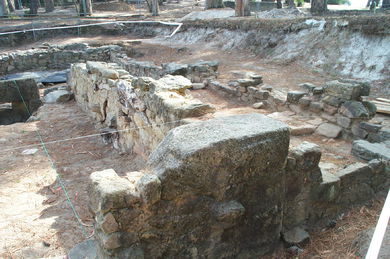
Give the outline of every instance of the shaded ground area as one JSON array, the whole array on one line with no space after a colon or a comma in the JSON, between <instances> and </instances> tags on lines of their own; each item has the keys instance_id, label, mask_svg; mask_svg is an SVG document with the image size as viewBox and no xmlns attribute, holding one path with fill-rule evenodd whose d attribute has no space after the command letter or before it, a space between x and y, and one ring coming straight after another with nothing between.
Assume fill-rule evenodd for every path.
<instances>
[{"instance_id":1,"label":"shaded ground area","mask_svg":"<svg viewBox=\"0 0 390 259\"><path fill-rule=\"evenodd\" d=\"M64 139L97 133L91 121L72 101L66 104L44 105L40 110L39 115L42 121L27 123L20 123L7 126L0 126L0 138L2 149L0 153L0 244L0 258L33 258L63 255L72 247L85 239L82 227L87 235L91 235L91 227L92 219L87 207L87 200L86 185L89 174L95 171L110 168L121 174L143 167L143 161L127 154L120 154L109 146L103 144L100 137L87 138L48 145L48 150L68 192L70 198L84 225L78 224L66 198L65 194L56 178L56 174L43 150L39 147L37 152L32 155L22 155L23 151L30 148L16 149L12 151L6 150L39 142L34 130L39 130L44 141Z\"/></svg>"}]
</instances>

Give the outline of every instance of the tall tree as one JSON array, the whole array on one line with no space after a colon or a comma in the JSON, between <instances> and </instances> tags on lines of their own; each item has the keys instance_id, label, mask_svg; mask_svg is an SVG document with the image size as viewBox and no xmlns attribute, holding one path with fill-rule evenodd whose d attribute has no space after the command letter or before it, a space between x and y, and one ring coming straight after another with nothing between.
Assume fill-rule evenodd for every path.
<instances>
[{"instance_id":1,"label":"tall tree","mask_svg":"<svg viewBox=\"0 0 390 259\"><path fill-rule=\"evenodd\" d=\"M7 0L8 4L8 8L10 12L15 12L15 8L13 0Z\"/></svg>"},{"instance_id":2,"label":"tall tree","mask_svg":"<svg viewBox=\"0 0 390 259\"><path fill-rule=\"evenodd\" d=\"M158 16L159 14L159 1L157 0L151 0L151 5L150 9L152 16Z\"/></svg>"},{"instance_id":3,"label":"tall tree","mask_svg":"<svg viewBox=\"0 0 390 259\"><path fill-rule=\"evenodd\" d=\"M311 12L314 13L321 14L327 11L327 0L311 0Z\"/></svg>"},{"instance_id":4,"label":"tall tree","mask_svg":"<svg viewBox=\"0 0 390 259\"><path fill-rule=\"evenodd\" d=\"M296 7L295 4L294 0L287 0L288 8L295 8Z\"/></svg>"},{"instance_id":5,"label":"tall tree","mask_svg":"<svg viewBox=\"0 0 390 259\"><path fill-rule=\"evenodd\" d=\"M30 9L29 13L32 15L36 15L38 14L39 2L38 0L30 0Z\"/></svg>"},{"instance_id":6,"label":"tall tree","mask_svg":"<svg viewBox=\"0 0 390 259\"><path fill-rule=\"evenodd\" d=\"M0 0L0 17L8 16L9 14L8 4L7 0Z\"/></svg>"},{"instance_id":7,"label":"tall tree","mask_svg":"<svg viewBox=\"0 0 390 259\"><path fill-rule=\"evenodd\" d=\"M220 8L224 8L223 0L206 0L206 5L205 9Z\"/></svg>"},{"instance_id":8,"label":"tall tree","mask_svg":"<svg viewBox=\"0 0 390 259\"><path fill-rule=\"evenodd\" d=\"M91 0L80 0L80 16L87 16L92 15L93 11L92 10L92 4Z\"/></svg>"},{"instance_id":9,"label":"tall tree","mask_svg":"<svg viewBox=\"0 0 390 259\"><path fill-rule=\"evenodd\" d=\"M45 11L46 13L53 12L55 8L54 7L54 0L45 0Z\"/></svg>"},{"instance_id":10,"label":"tall tree","mask_svg":"<svg viewBox=\"0 0 390 259\"><path fill-rule=\"evenodd\" d=\"M236 0L235 3L235 15L238 16L250 16L251 12L250 11L250 0Z\"/></svg>"},{"instance_id":11,"label":"tall tree","mask_svg":"<svg viewBox=\"0 0 390 259\"><path fill-rule=\"evenodd\" d=\"M15 5L15 9L20 10L23 8L22 5L22 4L21 0L14 0Z\"/></svg>"}]
</instances>

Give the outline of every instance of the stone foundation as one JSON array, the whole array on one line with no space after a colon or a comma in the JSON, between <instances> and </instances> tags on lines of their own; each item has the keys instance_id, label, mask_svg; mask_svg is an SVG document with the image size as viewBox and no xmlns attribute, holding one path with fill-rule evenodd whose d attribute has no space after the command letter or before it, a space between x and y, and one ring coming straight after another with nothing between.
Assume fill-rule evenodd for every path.
<instances>
[{"instance_id":1,"label":"stone foundation","mask_svg":"<svg viewBox=\"0 0 390 259\"><path fill-rule=\"evenodd\" d=\"M97 121L106 141L112 143L115 148L144 155L150 153L164 137L169 130L179 125L187 123L184 119L198 117L214 111L213 107L193 98L186 89L192 86L191 82L182 76L167 75L158 80L147 77L134 77L114 63L93 62L71 65L69 84L79 105Z\"/></svg>"}]
</instances>

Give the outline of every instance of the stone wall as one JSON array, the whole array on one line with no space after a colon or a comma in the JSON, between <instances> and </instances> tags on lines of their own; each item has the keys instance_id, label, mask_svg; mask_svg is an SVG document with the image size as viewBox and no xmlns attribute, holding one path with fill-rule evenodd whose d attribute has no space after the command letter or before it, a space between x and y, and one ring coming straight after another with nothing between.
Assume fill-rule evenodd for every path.
<instances>
[{"instance_id":1,"label":"stone wall","mask_svg":"<svg viewBox=\"0 0 390 259\"><path fill-rule=\"evenodd\" d=\"M5 103L10 103L12 106L0 109L0 124L4 125L11 124L17 122L22 122L26 120L40 107L41 103L39 92L36 82L32 79L20 79L16 80L0 80L0 104Z\"/></svg>"},{"instance_id":2,"label":"stone wall","mask_svg":"<svg viewBox=\"0 0 390 259\"><path fill-rule=\"evenodd\" d=\"M112 53L120 50L121 48L115 45L111 45L100 47L89 47L88 44L80 43L75 44L61 45L52 45L42 46L42 48L16 52L0 55L0 75L3 75L11 73L22 72L32 70L40 70L63 69L68 68L71 63L91 61L109 61Z\"/></svg>"},{"instance_id":3,"label":"stone wall","mask_svg":"<svg viewBox=\"0 0 390 259\"><path fill-rule=\"evenodd\" d=\"M72 64L68 83L74 93L77 103L98 122L105 140L113 143L114 147L123 150L130 151L145 155L155 148L169 130L181 124L186 123L184 119L198 117L214 111L213 107L193 98L186 89L191 87L192 83L187 79L181 76L167 75L158 80L147 77L134 77L114 63L92 62Z\"/></svg>"},{"instance_id":4,"label":"stone wall","mask_svg":"<svg viewBox=\"0 0 390 259\"><path fill-rule=\"evenodd\" d=\"M181 126L172 129L152 153L144 170L127 173L125 177L120 177L111 169L93 173L89 182L90 207L95 217L95 230L100 258L234 258L238 257L255 258L273 250L281 239L290 245L305 241L310 236L306 231L331 226L338 215L355 205L367 202L379 192L388 190L390 183L390 167L386 162L375 159L366 164L356 163L332 174L319 168L321 153L319 146L306 142L288 151L289 141L289 131L287 125L260 114L248 114L213 119Z\"/></svg>"},{"instance_id":5,"label":"stone wall","mask_svg":"<svg viewBox=\"0 0 390 259\"><path fill-rule=\"evenodd\" d=\"M287 94L287 104L289 108L298 113L304 114L308 112L320 116L327 122L320 125L317 129L317 133L333 138L341 136L347 139L365 139L369 136L369 132L366 128L367 121L373 118L376 112L376 108L375 104L363 100L363 96L368 96L370 91L370 84L366 82L351 80L345 80L342 79L326 82L324 86L318 87L308 83L300 84L304 91L292 91Z\"/></svg>"},{"instance_id":6,"label":"stone wall","mask_svg":"<svg viewBox=\"0 0 390 259\"><path fill-rule=\"evenodd\" d=\"M200 61L196 63L190 64L169 63L165 63L160 66L156 65L154 62L148 61L138 61L134 59L130 58L125 54L121 53L113 53L111 56L111 61L116 63L120 65L132 75L140 77L144 76L151 77L155 79L158 79L168 74L175 75L181 75L186 77L195 83L200 83L207 79L215 79L218 75L217 71L219 63L216 61Z\"/></svg>"},{"instance_id":7,"label":"stone wall","mask_svg":"<svg viewBox=\"0 0 390 259\"><path fill-rule=\"evenodd\" d=\"M93 173L89 187L91 209L96 219L95 231L103 258L232 258L238 255L257 256L270 251L279 242L283 213L284 185L284 166L289 144L289 131L287 125L259 114L250 114L212 119L204 122L193 123L172 129L151 155L148 161L148 167L142 172L129 172L125 178L119 177L112 169Z\"/></svg>"}]
</instances>

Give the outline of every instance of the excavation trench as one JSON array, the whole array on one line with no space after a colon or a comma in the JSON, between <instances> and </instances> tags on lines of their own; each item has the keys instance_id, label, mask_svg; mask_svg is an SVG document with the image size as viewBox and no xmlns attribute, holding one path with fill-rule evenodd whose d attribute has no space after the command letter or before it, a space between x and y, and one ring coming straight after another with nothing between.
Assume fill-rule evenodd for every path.
<instances>
[{"instance_id":1,"label":"excavation trench","mask_svg":"<svg viewBox=\"0 0 390 259\"><path fill-rule=\"evenodd\" d=\"M105 25L81 28L83 34L90 37L105 34L122 36L131 33L133 39L112 41L117 37L108 36L99 43L44 44L33 50L3 53L0 59L0 69L2 78L17 73L68 69L66 84L50 85L13 75L11 79L0 81L2 88L8 94L15 90L10 83L16 81L20 87L30 82L34 98L24 98L28 103L42 99L46 103L40 108L34 106L32 113L39 120L23 124L22 129L33 126L43 133L44 141L53 142L48 148L53 157L59 173L63 174L73 203L89 233L94 232L93 240L83 244L101 257L185 257L198 256L213 257L260 256L272 252L282 241L290 245L302 242L294 239L299 233L306 240L307 231L315 231L355 205L363 204L389 187L387 152L371 154L356 147L354 154L367 162L359 162L350 152L352 139L382 146L388 135L388 119L383 119L379 124L374 109L368 99L370 88L376 90L378 80L385 81L390 57L372 48L365 59L359 59L364 49L375 43L388 52L389 33L378 28L366 28L353 19L336 18L320 20L297 19L288 26L283 21L268 27L264 23L247 20L241 24L235 21L185 24L178 33L167 39L173 30L165 26ZM66 234L58 234L57 244L63 253L84 239L78 230L63 230L73 214L64 210L69 204L59 192L60 186L51 173L39 188L39 192L49 197L41 216L67 214L57 218L54 226ZM11 165L5 173L15 171L16 158L23 159L12 131L18 124L5 127L2 134L11 153L2 155L2 161ZM2 36L2 42L17 42L27 34ZM33 248L35 254L58 254L55 249ZM35 32L35 39L55 37L55 33ZM24 138L21 144L40 148L39 143ZM49 102L49 96L66 92L66 97ZM10 246L17 246L17 240L6 239ZM20 100L6 99L7 107ZM362 45L356 46L346 38L353 38ZM337 69L342 78L329 75ZM38 150L39 161L45 158ZM30 251L23 250L17 255L24 255ZM65 113L56 118L62 108ZM39 165L30 159L34 168Z\"/></svg>"}]
</instances>

